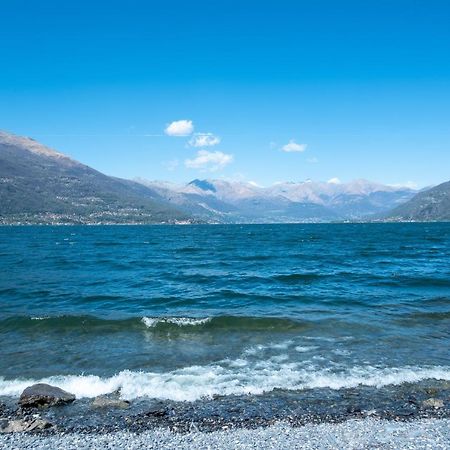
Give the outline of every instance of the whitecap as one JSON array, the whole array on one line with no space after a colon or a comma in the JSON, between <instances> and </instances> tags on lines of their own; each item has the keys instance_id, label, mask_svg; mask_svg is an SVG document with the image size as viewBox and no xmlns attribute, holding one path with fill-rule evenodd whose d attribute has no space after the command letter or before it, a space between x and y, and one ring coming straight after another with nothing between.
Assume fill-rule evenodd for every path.
<instances>
[{"instance_id":1,"label":"whitecap","mask_svg":"<svg viewBox=\"0 0 450 450\"><path fill-rule=\"evenodd\" d=\"M179 317L161 318L143 317L142 322L149 328L155 327L160 323L173 324L181 327L184 326L192 326L201 325L209 322L211 319L210 317L204 318L195 318Z\"/></svg>"},{"instance_id":2,"label":"whitecap","mask_svg":"<svg viewBox=\"0 0 450 450\"><path fill-rule=\"evenodd\" d=\"M270 343L265 345L261 344L256 345L248 348L244 351L244 354L249 355L255 355L263 351L268 350L286 350L291 346L294 344L293 340L286 340L281 342L275 343Z\"/></svg>"},{"instance_id":3,"label":"whitecap","mask_svg":"<svg viewBox=\"0 0 450 450\"><path fill-rule=\"evenodd\" d=\"M297 346L296 345L295 350L300 353L304 353L312 351L318 348L317 346Z\"/></svg>"}]
</instances>

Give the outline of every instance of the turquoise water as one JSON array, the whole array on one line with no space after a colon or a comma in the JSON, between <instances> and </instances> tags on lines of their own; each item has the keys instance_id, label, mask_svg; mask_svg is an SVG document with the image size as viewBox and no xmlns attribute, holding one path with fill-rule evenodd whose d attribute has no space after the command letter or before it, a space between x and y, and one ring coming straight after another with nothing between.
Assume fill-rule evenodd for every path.
<instances>
[{"instance_id":1,"label":"turquoise water","mask_svg":"<svg viewBox=\"0 0 450 450\"><path fill-rule=\"evenodd\" d=\"M91 397L120 389L123 397L191 401L215 395L265 394L278 391L295 392L327 388L334 390L365 387L382 388L450 380L450 224L314 224L306 225L54 227L0 227L0 396L16 397L31 381L46 380L72 391L79 397Z\"/></svg>"}]
</instances>

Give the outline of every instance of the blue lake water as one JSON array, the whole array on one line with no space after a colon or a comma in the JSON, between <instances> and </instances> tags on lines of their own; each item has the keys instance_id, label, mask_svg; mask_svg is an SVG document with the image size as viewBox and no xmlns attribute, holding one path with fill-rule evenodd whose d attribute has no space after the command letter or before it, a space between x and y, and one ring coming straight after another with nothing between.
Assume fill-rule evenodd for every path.
<instances>
[{"instance_id":1,"label":"blue lake water","mask_svg":"<svg viewBox=\"0 0 450 450\"><path fill-rule=\"evenodd\" d=\"M278 391L293 392L326 388L336 390L349 388L415 385L429 381L450 381L450 224L314 224L306 225L271 225L56 227L0 227L0 396L16 397L31 381L46 380L75 393L79 397L91 397L120 389L123 397L191 401L214 395L265 394Z\"/></svg>"}]
</instances>

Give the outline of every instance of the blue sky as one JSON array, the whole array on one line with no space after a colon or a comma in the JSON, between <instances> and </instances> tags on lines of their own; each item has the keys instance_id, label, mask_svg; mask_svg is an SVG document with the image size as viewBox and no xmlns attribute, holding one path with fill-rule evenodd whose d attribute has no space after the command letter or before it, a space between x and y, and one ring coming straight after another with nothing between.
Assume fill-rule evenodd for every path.
<instances>
[{"instance_id":1,"label":"blue sky","mask_svg":"<svg viewBox=\"0 0 450 450\"><path fill-rule=\"evenodd\" d=\"M411 182L423 187L450 179L450 2L402 0L352 1L250 1L82 1L72 2L23 0L1 1L0 52L0 129L30 136L108 174L129 178L167 179L179 182L199 177L222 177L250 180L265 185L284 180L326 180L336 177L345 182L359 177L390 184ZM173 121L192 121L179 137L164 132Z\"/></svg>"}]
</instances>

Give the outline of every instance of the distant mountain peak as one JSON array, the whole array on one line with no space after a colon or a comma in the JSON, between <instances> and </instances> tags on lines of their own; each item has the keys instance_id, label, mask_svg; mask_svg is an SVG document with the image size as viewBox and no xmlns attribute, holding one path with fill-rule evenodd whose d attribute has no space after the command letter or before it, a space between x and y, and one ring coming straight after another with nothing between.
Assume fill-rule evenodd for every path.
<instances>
[{"instance_id":1,"label":"distant mountain peak","mask_svg":"<svg viewBox=\"0 0 450 450\"><path fill-rule=\"evenodd\" d=\"M19 136L9 133L0 130L0 144L7 145L23 149L38 155L55 158L61 159L65 159L74 163L76 162L70 158L66 155L62 153L56 151L38 142L32 138Z\"/></svg>"},{"instance_id":2,"label":"distant mountain peak","mask_svg":"<svg viewBox=\"0 0 450 450\"><path fill-rule=\"evenodd\" d=\"M210 182L206 180L195 179L188 183L188 186L194 186L204 191L208 191L215 192L217 191L215 186Z\"/></svg>"}]
</instances>

